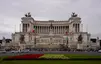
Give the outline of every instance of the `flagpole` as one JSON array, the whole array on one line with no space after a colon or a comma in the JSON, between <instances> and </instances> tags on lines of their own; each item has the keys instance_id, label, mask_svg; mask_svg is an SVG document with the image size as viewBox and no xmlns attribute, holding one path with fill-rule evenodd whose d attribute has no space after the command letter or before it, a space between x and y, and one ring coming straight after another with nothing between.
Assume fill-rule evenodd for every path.
<instances>
[{"instance_id":1,"label":"flagpole","mask_svg":"<svg viewBox=\"0 0 101 64\"><path fill-rule=\"evenodd\" d=\"M15 24L14 31L15 33L16 31L16 26Z\"/></svg>"},{"instance_id":2,"label":"flagpole","mask_svg":"<svg viewBox=\"0 0 101 64\"><path fill-rule=\"evenodd\" d=\"M21 23L19 28L20 30L21 33Z\"/></svg>"},{"instance_id":3,"label":"flagpole","mask_svg":"<svg viewBox=\"0 0 101 64\"><path fill-rule=\"evenodd\" d=\"M86 27L86 32L88 32L88 24Z\"/></svg>"},{"instance_id":4,"label":"flagpole","mask_svg":"<svg viewBox=\"0 0 101 64\"><path fill-rule=\"evenodd\" d=\"M81 24L81 32L83 32L83 24Z\"/></svg>"}]
</instances>

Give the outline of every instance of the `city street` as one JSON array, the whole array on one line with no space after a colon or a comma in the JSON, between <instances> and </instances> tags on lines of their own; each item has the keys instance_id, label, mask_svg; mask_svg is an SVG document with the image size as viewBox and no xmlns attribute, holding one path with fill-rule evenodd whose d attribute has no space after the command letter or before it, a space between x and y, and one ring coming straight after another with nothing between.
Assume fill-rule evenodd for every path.
<instances>
[{"instance_id":1,"label":"city street","mask_svg":"<svg viewBox=\"0 0 101 64\"><path fill-rule=\"evenodd\" d=\"M82 54L95 55L101 55L101 53L97 52L72 52L60 51L46 51L48 52L44 51L46 52L33 51L34 52L22 53L0 53L0 56L10 56L17 55L30 54L43 54L47 53L52 54Z\"/></svg>"}]
</instances>

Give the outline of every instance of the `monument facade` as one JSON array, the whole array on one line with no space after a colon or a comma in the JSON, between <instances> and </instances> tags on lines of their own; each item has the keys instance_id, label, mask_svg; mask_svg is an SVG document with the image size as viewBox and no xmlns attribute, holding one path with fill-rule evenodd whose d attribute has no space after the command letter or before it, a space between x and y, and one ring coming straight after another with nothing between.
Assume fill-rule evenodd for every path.
<instances>
[{"instance_id":1,"label":"monument facade","mask_svg":"<svg viewBox=\"0 0 101 64\"><path fill-rule=\"evenodd\" d=\"M62 46L66 48L75 49L86 49L89 45L90 47L89 43L90 45L90 34L89 34L86 32L82 32L81 29L82 29L81 24L81 20L80 16L79 18L77 14L73 13L72 13L71 17L67 20L62 20L56 21L58 20L52 20L44 21L36 20L32 17L30 13L26 14L25 13L25 17L22 17L21 20L22 20L21 23L21 30L22 28L21 32L16 32L13 34L12 35L12 42L14 43L18 43L21 48L21 49L30 48L43 48L47 49L49 48L53 49L58 48L60 49Z\"/></svg>"}]
</instances>

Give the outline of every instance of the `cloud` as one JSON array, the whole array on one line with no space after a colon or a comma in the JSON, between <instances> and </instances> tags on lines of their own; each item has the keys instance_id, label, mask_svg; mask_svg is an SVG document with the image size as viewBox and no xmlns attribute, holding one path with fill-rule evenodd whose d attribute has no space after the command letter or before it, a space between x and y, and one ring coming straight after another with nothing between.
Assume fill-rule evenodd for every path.
<instances>
[{"instance_id":1,"label":"cloud","mask_svg":"<svg viewBox=\"0 0 101 64\"><path fill-rule=\"evenodd\" d=\"M68 19L70 16L72 12L76 12L82 19L82 23L84 24L84 31L86 31L86 25L88 25L88 31L93 34L100 33L101 31L99 27L101 27L101 0L0 0L0 30L8 32L13 32L14 30L14 25L17 25L17 31L19 31L19 24L21 20L21 17L24 16L25 13L30 12L31 12L31 13L34 18L34 19L41 20L68 20Z\"/></svg>"}]
</instances>

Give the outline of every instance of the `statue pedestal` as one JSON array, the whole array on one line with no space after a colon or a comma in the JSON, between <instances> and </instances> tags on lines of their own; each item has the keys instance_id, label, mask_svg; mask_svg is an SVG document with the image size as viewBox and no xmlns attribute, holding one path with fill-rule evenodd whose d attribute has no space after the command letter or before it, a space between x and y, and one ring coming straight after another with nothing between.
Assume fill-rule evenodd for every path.
<instances>
[{"instance_id":1,"label":"statue pedestal","mask_svg":"<svg viewBox=\"0 0 101 64\"><path fill-rule=\"evenodd\" d=\"M49 34L50 36L54 36L53 31L51 28Z\"/></svg>"},{"instance_id":2,"label":"statue pedestal","mask_svg":"<svg viewBox=\"0 0 101 64\"><path fill-rule=\"evenodd\" d=\"M82 49L82 44L77 44L77 49Z\"/></svg>"}]
</instances>

